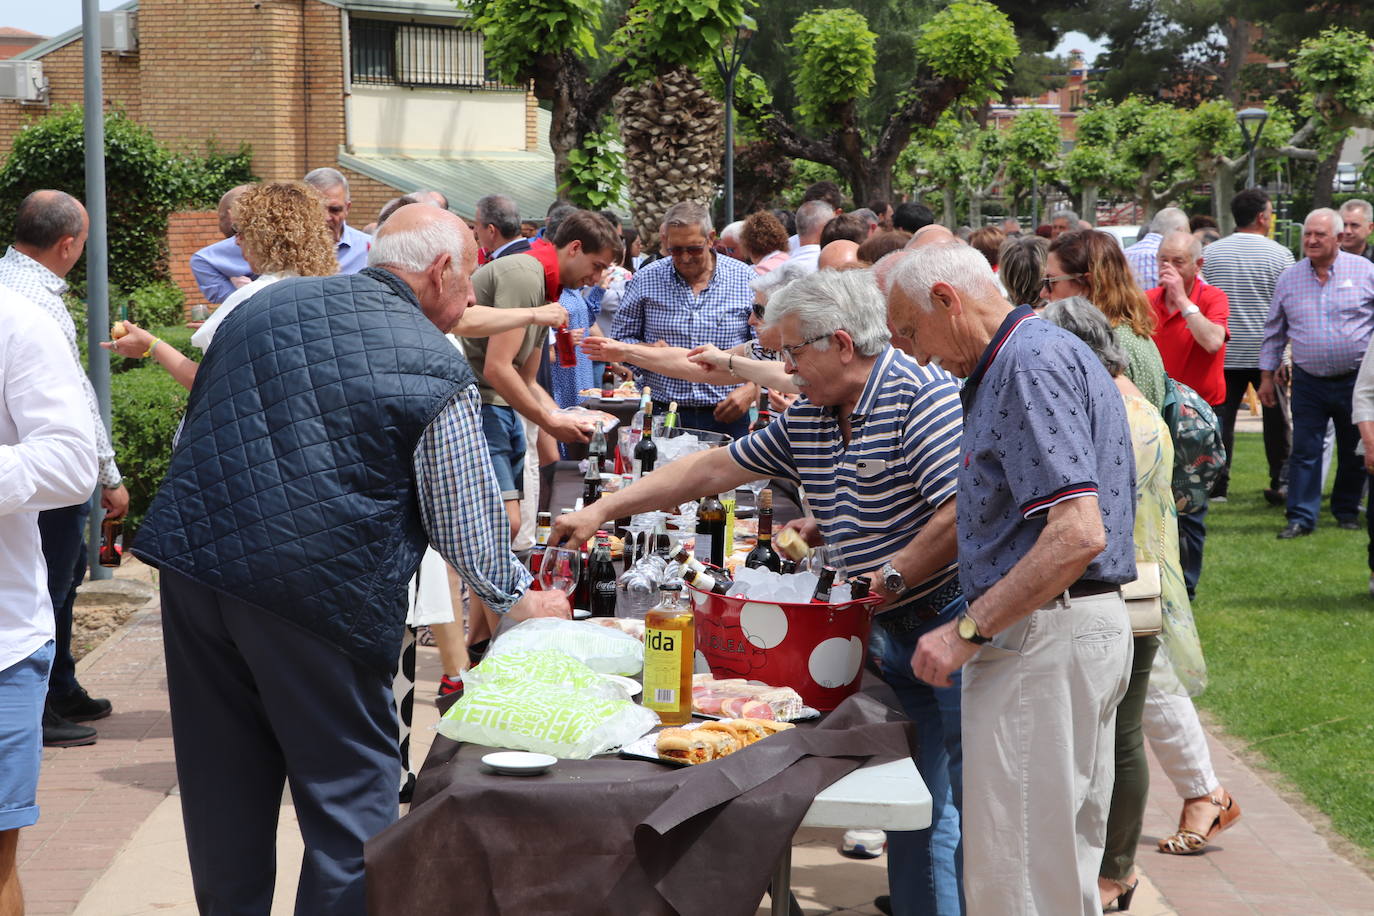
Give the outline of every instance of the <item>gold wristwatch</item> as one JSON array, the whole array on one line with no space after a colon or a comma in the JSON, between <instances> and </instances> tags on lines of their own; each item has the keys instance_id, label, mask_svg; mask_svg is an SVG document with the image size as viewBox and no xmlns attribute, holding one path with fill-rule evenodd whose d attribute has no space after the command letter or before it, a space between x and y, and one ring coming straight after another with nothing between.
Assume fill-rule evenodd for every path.
<instances>
[{"instance_id":1,"label":"gold wristwatch","mask_svg":"<svg viewBox=\"0 0 1374 916\"><path fill-rule=\"evenodd\" d=\"M978 623L964 611L957 619L957 631L959 636L965 640L977 645L981 645L990 641L990 637L982 635L979 630Z\"/></svg>"}]
</instances>

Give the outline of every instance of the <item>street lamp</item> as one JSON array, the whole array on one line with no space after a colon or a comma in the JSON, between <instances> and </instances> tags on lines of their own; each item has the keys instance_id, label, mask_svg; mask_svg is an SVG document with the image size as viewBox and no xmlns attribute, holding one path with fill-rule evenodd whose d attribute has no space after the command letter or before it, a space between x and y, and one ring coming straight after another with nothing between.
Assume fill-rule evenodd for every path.
<instances>
[{"instance_id":1,"label":"street lamp","mask_svg":"<svg viewBox=\"0 0 1374 916\"><path fill-rule=\"evenodd\" d=\"M725 100L724 207L724 218L727 225L734 221L734 83L742 62L743 56L756 30L756 21L751 17L745 15L736 28L734 39L729 46L729 54L723 46L713 54L713 60L724 84Z\"/></svg>"},{"instance_id":2,"label":"street lamp","mask_svg":"<svg viewBox=\"0 0 1374 916\"><path fill-rule=\"evenodd\" d=\"M1252 107L1241 110L1236 116L1248 148L1248 166L1247 189L1255 187L1256 183L1256 157L1255 152L1258 145L1264 124L1269 116L1265 109Z\"/></svg>"}]
</instances>

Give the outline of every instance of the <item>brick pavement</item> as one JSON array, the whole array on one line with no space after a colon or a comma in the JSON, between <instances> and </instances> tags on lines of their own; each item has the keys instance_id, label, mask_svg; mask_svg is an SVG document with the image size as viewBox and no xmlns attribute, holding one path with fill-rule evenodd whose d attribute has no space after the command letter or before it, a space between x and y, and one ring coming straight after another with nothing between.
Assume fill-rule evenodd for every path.
<instances>
[{"instance_id":1,"label":"brick pavement","mask_svg":"<svg viewBox=\"0 0 1374 916\"><path fill-rule=\"evenodd\" d=\"M160 618L152 603L80 665L83 685L115 702L116 714L100 724L101 739L94 747L45 751L39 798L43 817L21 835L20 867L31 914L70 914L82 903L81 914L193 912L174 797L167 798L175 784L162 659ZM1215 740L1211 741L1216 771L1244 809L1244 817L1201 857L1171 857L1154 851L1157 838L1173 831L1180 803L1152 757L1152 788L1138 863L1145 876L1133 910L1138 916L1208 916L1218 913L1264 916L1374 913L1374 879L1335 853L1306 820L1236 756ZM882 888L882 863L845 860L834 853L834 832L809 831L799 835L793 882L807 914L876 913L865 901ZM284 872L298 856L299 837L286 807L279 851ZM431 695L438 675L434 649L421 650L420 696ZM289 914L293 875L282 874L276 911ZM88 899L82 899L102 875L104 879Z\"/></svg>"}]
</instances>

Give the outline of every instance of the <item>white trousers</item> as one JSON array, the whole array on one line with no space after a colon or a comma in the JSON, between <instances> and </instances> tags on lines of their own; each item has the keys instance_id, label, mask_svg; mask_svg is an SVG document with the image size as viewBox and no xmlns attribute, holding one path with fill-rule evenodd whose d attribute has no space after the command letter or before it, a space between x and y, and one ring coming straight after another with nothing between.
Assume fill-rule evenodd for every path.
<instances>
[{"instance_id":1,"label":"white trousers","mask_svg":"<svg viewBox=\"0 0 1374 916\"><path fill-rule=\"evenodd\" d=\"M1054 601L998 635L963 668L962 731L964 754L964 883L968 916L1101 916L1096 880L1102 859L1114 772L1115 714L1129 682L1132 645L1128 614L1118 593Z\"/></svg>"},{"instance_id":2,"label":"white trousers","mask_svg":"<svg viewBox=\"0 0 1374 916\"><path fill-rule=\"evenodd\" d=\"M1150 684L1145 701L1142 719L1143 730L1157 759L1182 800L1208 795L1221 786L1213 769L1206 737L1191 697L1167 693Z\"/></svg>"}]
</instances>

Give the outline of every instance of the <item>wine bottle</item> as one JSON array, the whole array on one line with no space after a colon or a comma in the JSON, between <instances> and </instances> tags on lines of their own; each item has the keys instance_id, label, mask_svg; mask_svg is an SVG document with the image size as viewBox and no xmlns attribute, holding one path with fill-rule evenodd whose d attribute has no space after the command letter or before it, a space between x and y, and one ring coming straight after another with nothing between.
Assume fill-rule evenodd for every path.
<instances>
[{"instance_id":1,"label":"wine bottle","mask_svg":"<svg viewBox=\"0 0 1374 916\"><path fill-rule=\"evenodd\" d=\"M763 567L775 572L780 572L781 558L772 545L772 534L773 512L771 489L763 489L760 494L757 543L744 560L747 568Z\"/></svg>"},{"instance_id":2,"label":"wine bottle","mask_svg":"<svg viewBox=\"0 0 1374 916\"><path fill-rule=\"evenodd\" d=\"M676 427L678 420L677 410L678 408L676 400L669 403L668 411L664 415L663 427L665 431Z\"/></svg>"},{"instance_id":3,"label":"wine bottle","mask_svg":"<svg viewBox=\"0 0 1374 916\"><path fill-rule=\"evenodd\" d=\"M684 570L694 570L698 572L706 572L706 566L694 556L693 552L684 545L680 544L670 552L668 559L681 565Z\"/></svg>"},{"instance_id":4,"label":"wine bottle","mask_svg":"<svg viewBox=\"0 0 1374 916\"><path fill-rule=\"evenodd\" d=\"M725 536L725 509L718 496L712 494L703 498L698 504L696 529L697 535L694 553L701 555L713 566L723 567L726 553Z\"/></svg>"},{"instance_id":5,"label":"wine bottle","mask_svg":"<svg viewBox=\"0 0 1374 916\"><path fill-rule=\"evenodd\" d=\"M643 692L642 706L655 711L664 725L680 725L690 721L692 714L692 687L695 652L695 627L694 614L689 604L685 603L681 583L671 580L660 587L661 602L645 615Z\"/></svg>"},{"instance_id":6,"label":"wine bottle","mask_svg":"<svg viewBox=\"0 0 1374 916\"><path fill-rule=\"evenodd\" d=\"M595 545L588 560L589 592L589 609L593 617L615 617L616 593L616 581L617 577L612 560L608 533L600 529L596 535Z\"/></svg>"},{"instance_id":7,"label":"wine bottle","mask_svg":"<svg viewBox=\"0 0 1374 916\"><path fill-rule=\"evenodd\" d=\"M831 592L837 572L834 566L827 565L822 567L812 599L812 603L829 604L831 599Z\"/></svg>"},{"instance_id":8,"label":"wine bottle","mask_svg":"<svg viewBox=\"0 0 1374 916\"><path fill-rule=\"evenodd\" d=\"M632 457L634 447L638 443L645 413L650 412L652 408L651 393L651 388L646 386L642 391L639 408L633 418L627 431L628 443L628 449Z\"/></svg>"},{"instance_id":9,"label":"wine bottle","mask_svg":"<svg viewBox=\"0 0 1374 916\"><path fill-rule=\"evenodd\" d=\"M642 414L640 438L634 447L633 456L633 472L635 479L639 478L653 470L658 456L658 450L652 435L652 404Z\"/></svg>"},{"instance_id":10,"label":"wine bottle","mask_svg":"<svg viewBox=\"0 0 1374 916\"><path fill-rule=\"evenodd\" d=\"M684 581L703 591L708 591L716 594L725 595L734 583L723 577L717 578L703 571L690 568L685 570L682 577Z\"/></svg>"}]
</instances>

